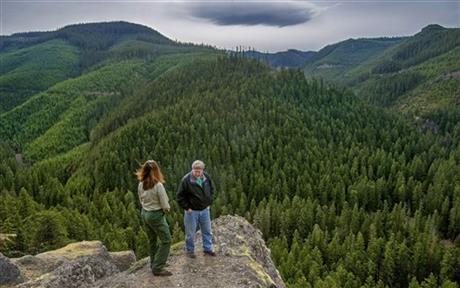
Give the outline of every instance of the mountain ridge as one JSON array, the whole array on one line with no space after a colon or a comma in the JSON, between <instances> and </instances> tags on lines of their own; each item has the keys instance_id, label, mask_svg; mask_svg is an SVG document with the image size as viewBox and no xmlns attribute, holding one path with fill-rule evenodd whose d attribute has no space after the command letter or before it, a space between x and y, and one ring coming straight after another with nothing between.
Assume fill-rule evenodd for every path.
<instances>
[{"instance_id":1,"label":"mountain ridge","mask_svg":"<svg viewBox=\"0 0 460 288\"><path fill-rule=\"evenodd\" d=\"M91 36L86 33L95 34L99 36L104 36L108 33L125 35L136 34L148 36L152 36L152 40L168 43L174 42L148 26L124 21L110 21L108 22L95 22L75 24L68 25L54 30L46 31L23 32L0 36L0 52L11 47L24 48L20 44L26 45L37 44L37 42L42 42L47 41L52 38L70 39L76 42L79 39L72 39L71 36ZM81 39L82 43L87 43L87 41ZM14 46L15 44L20 46Z\"/></svg>"}]
</instances>

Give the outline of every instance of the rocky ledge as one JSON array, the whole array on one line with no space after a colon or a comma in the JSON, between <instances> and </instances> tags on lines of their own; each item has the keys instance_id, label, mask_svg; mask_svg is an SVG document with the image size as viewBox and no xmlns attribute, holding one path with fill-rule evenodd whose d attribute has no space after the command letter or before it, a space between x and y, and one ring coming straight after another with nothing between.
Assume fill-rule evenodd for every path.
<instances>
[{"instance_id":1,"label":"rocky ledge","mask_svg":"<svg viewBox=\"0 0 460 288\"><path fill-rule=\"evenodd\" d=\"M217 256L213 257L203 255L201 248L201 234L197 232L197 258L191 259L185 256L183 242L174 245L168 260L168 269L174 274L169 277L157 277L152 274L149 267L149 257L136 261L133 251L115 252L108 252L100 241L81 242L70 244L63 248L36 255L9 259L0 254L0 275L0 287L60 287L64 288L83 287L156 287L160 288L179 287L218 287L227 288L258 287L285 288L284 284L270 257L270 253L263 240L260 231L256 229L243 218L236 216L223 216L213 221L214 246Z\"/></svg>"}]
</instances>

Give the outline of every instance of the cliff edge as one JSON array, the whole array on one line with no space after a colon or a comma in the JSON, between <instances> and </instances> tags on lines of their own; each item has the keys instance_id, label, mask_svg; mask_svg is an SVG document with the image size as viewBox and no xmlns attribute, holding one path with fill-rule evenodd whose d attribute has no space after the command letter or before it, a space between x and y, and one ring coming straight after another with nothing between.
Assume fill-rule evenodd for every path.
<instances>
[{"instance_id":1,"label":"cliff edge","mask_svg":"<svg viewBox=\"0 0 460 288\"><path fill-rule=\"evenodd\" d=\"M7 282L0 283L0 287L60 287L64 288L83 287L150 287L154 288L185 287L219 287L226 288L259 287L284 288L285 285L270 257L270 252L265 244L260 231L256 229L242 217L236 216L223 216L213 220L214 250L218 253L216 257L204 256L201 249L201 234L197 232L197 258L193 259L186 257L183 242L178 243L173 246L168 261L168 270L174 274L169 277L157 277L152 274L149 267L149 257L136 261L133 251L115 252L110 252L98 241L87 241L70 244L62 248L33 256L29 255L19 258L12 258L0 257L0 266L4 271L0 274L9 275Z\"/></svg>"}]
</instances>

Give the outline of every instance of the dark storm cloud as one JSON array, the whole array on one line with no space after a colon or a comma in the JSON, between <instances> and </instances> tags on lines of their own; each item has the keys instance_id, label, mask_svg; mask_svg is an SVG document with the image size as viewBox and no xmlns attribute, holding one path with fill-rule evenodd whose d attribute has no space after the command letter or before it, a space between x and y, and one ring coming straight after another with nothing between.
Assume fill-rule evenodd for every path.
<instances>
[{"instance_id":1,"label":"dark storm cloud","mask_svg":"<svg viewBox=\"0 0 460 288\"><path fill-rule=\"evenodd\" d=\"M16 32L47 31L58 29L70 24L121 20L146 25L171 38L185 42L204 43L230 49L238 45L254 47L259 50L274 52L293 48L301 50L317 50L327 45L350 38L390 36L406 36L415 34L428 24L439 24L446 27L460 27L460 1L445 0L427 1L413 0L399 1L349 0L327 1L317 0L310 2L302 0L246 0L254 2L246 3L241 0L67 0L0 0L0 35L9 35ZM306 22L308 25L294 25ZM287 26L282 29L276 28Z\"/></svg>"},{"instance_id":2,"label":"dark storm cloud","mask_svg":"<svg viewBox=\"0 0 460 288\"><path fill-rule=\"evenodd\" d=\"M190 13L193 17L206 19L218 25L226 26L227 25L241 25L248 26L259 25L283 27L301 24L310 21L316 15L318 11L314 6L286 1L286 2L267 3L257 2L250 3L238 2L220 2L197 4L190 6Z\"/></svg>"}]
</instances>

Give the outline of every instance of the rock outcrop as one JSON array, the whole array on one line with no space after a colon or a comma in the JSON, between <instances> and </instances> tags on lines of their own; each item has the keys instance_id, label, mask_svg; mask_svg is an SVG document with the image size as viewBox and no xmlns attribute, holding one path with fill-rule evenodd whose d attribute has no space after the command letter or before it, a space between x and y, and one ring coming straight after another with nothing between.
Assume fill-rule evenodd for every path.
<instances>
[{"instance_id":1,"label":"rock outcrop","mask_svg":"<svg viewBox=\"0 0 460 288\"><path fill-rule=\"evenodd\" d=\"M84 287L159 287L163 288L174 287L220 287L224 288L237 287L272 287L285 288L284 284L270 257L270 253L263 240L260 231L256 229L243 218L236 216L223 216L213 221L214 245L217 257L204 256L201 249L201 234L197 232L197 258L193 259L186 257L183 242L174 245L168 260L168 269L174 274L169 277L156 277L150 272L149 257L136 262L132 251L116 252L109 253L99 241L84 242L74 243L60 249L32 256L27 256L11 260L11 264L19 268L23 282L15 285L11 284L6 287L59 287L63 288Z\"/></svg>"},{"instance_id":2,"label":"rock outcrop","mask_svg":"<svg viewBox=\"0 0 460 288\"><path fill-rule=\"evenodd\" d=\"M21 275L18 266L13 263L6 257L2 254L0 252L0 285L13 284L21 281Z\"/></svg>"},{"instance_id":3,"label":"rock outcrop","mask_svg":"<svg viewBox=\"0 0 460 288\"><path fill-rule=\"evenodd\" d=\"M21 288L30 287L60 287L64 288L79 287L90 287L98 280L120 272L117 263L100 241L82 241L84 242L73 243L59 249L35 255L35 256L29 255L12 260L19 267L24 278L28 280L16 286ZM131 264L136 260L134 258Z\"/></svg>"},{"instance_id":4,"label":"rock outcrop","mask_svg":"<svg viewBox=\"0 0 460 288\"><path fill-rule=\"evenodd\" d=\"M130 268L131 265L136 261L136 257L133 251L122 251L118 252L111 252L109 253L112 260L117 267L120 271L124 271Z\"/></svg>"}]
</instances>

